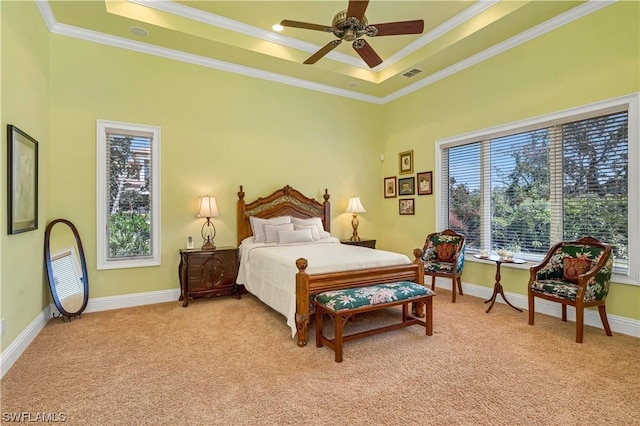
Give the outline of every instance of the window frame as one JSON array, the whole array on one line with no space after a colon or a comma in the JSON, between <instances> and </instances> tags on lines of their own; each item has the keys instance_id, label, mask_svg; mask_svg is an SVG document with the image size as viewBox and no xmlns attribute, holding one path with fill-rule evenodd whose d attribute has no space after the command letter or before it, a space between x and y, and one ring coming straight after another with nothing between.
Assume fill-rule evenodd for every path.
<instances>
[{"instance_id":1,"label":"window frame","mask_svg":"<svg viewBox=\"0 0 640 426\"><path fill-rule=\"evenodd\" d=\"M636 236L640 235L640 185L631 184L640 181L640 113L639 105L640 93L632 94L538 116L475 131L447 138L437 139L435 145L435 162L434 187L439 190L435 202L435 221L437 229L445 229L448 225L448 217L442 214L442 209L448 190L448 182L441 180L443 169L443 150L457 146L478 142L542 127L550 127L559 123L583 119L598 114L604 115L622 108L628 110L628 176L629 180L628 201L629 262L626 275L614 272L612 281L625 284L640 285L640 241ZM489 231L490 219L483 219L481 225L482 238L485 239ZM476 261L472 252L467 251L466 260ZM525 265L519 267L527 270L529 266ZM482 185L490 185L485 180ZM485 199L489 193L485 191ZM483 171L483 177L487 174Z\"/></svg>"},{"instance_id":2,"label":"window frame","mask_svg":"<svg viewBox=\"0 0 640 426\"><path fill-rule=\"evenodd\" d=\"M98 270L157 266L161 265L161 231L160 226L161 222L160 199L160 157L161 129L157 126L146 125L112 121L98 119L96 129L97 134L96 173L97 190L96 195L96 216L97 266ZM107 225L109 221L109 212L108 197L109 185L107 173L107 132L115 134L119 131L130 133L143 133L152 135L151 153L151 187L150 191L152 195L150 208L151 214L151 256L136 258L111 259L108 255L109 243L106 233Z\"/></svg>"}]
</instances>

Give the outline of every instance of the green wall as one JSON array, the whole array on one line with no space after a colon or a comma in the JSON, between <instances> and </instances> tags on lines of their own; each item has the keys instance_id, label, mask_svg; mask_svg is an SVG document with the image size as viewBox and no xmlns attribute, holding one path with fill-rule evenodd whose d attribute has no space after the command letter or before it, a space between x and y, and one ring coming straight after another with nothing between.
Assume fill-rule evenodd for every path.
<instances>
[{"instance_id":1,"label":"green wall","mask_svg":"<svg viewBox=\"0 0 640 426\"><path fill-rule=\"evenodd\" d=\"M619 2L583 18L383 106L385 156L394 160L401 151L414 149L415 172L435 170L436 140L633 93L640 91L640 53L639 16L640 2ZM416 200L416 215L399 217L397 211L397 199L384 199L382 222L387 229L393 224L394 232L384 234L383 242L389 249L397 251L410 246L422 246L426 235L435 230L435 196L418 196ZM614 284L607 300L608 313L640 320L640 286ZM493 287L495 266L466 261L463 281ZM527 271L503 267L503 282L506 291L526 295ZM385 161L382 176L397 175L397 163Z\"/></svg>"},{"instance_id":2,"label":"green wall","mask_svg":"<svg viewBox=\"0 0 640 426\"><path fill-rule=\"evenodd\" d=\"M398 199L383 199L382 178L398 175L398 152L414 149L415 172L434 170L435 140L639 91L638 2L620 2L390 103L380 106L174 61L49 33L33 2L1 2L2 35L2 124L14 123L40 141L40 227L38 231L7 237L5 219L0 239L2 316L8 324L1 346L3 351L50 302L42 265L43 230L47 222L61 216L74 222L80 231L87 257L92 298L177 288L178 249L184 247L187 236L194 236L198 244L202 220L194 218L198 195L216 195L222 216L216 220L218 246L236 245L236 193L243 184L247 201L287 184L321 200L324 187L330 190L332 205L332 234L342 238L350 236L350 215L343 212L349 197L358 195L368 211L361 215L360 235L379 239L379 247L411 255L412 248L422 246L425 235L435 229L435 195L416 197L416 216L398 216ZM96 119L156 125L162 128L161 176L162 182L162 266L119 270L96 271L96 168ZM615 284L607 303L609 313L639 320L640 287ZM494 267L467 261L464 281L492 287ZM508 270L503 273L506 291L525 294L526 271ZM6 186L0 181L1 199L6 200ZM2 163L6 168L6 149L2 149Z\"/></svg>"},{"instance_id":3,"label":"green wall","mask_svg":"<svg viewBox=\"0 0 640 426\"><path fill-rule=\"evenodd\" d=\"M362 214L362 235L372 231L379 210L379 157L381 150L381 110L379 106L247 77L61 36L51 36L51 142L50 219L63 216L74 222L82 234L89 270L91 298L177 288L178 249L185 247L187 236L193 236L199 245L202 219L195 219L197 196L207 194L216 196L222 217L213 219L218 232L214 243L219 246L236 245L236 205L239 186L243 184L247 202L289 184L321 201L324 189L328 187L332 203L332 233L343 238L350 235L350 214L343 213L350 196L358 195L371 213ZM96 237L96 118L160 126L162 131L161 154L162 266L118 270L96 271Z\"/></svg>"},{"instance_id":4,"label":"green wall","mask_svg":"<svg viewBox=\"0 0 640 426\"><path fill-rule=\"evenodd\" d=\"M2 16L1 39L1 107L2 135L0 185L0 197L2 204L0 211L0 248L0 314L6 323L6 331L0 345L3 350L18 336L49 303L49 291L43 271L43 236L48 210L46 189L49 181L49 164L48 157L50 150L49 105L49 32L34 2L0 2ZM39 142L39 228L34 231L13 235L7 235L7 190L5 181L7 162L7 124L14 124Z\"/></svg>"}]
</instances>

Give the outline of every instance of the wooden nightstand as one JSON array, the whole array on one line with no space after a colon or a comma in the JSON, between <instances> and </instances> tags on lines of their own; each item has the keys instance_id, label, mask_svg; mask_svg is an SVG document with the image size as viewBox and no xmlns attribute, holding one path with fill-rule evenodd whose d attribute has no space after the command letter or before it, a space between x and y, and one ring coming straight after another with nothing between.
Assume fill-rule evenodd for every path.
<instances>
[{"instance_id":1,"label":"wooden nightstand","mask_svg":"<svg viewBox=\"0 0 640 426\"><path fill-rule=\"evenodd\" d=\"M233 294L239 299L240 293L236 281L239 264L239 256L238 249L233 247L220 247L214 250L180 250L181 259L179 266L179 274L181 293L179 300L183 302L183 307L187 307L190 298L217 296Z\"/></svg>"},{"instance_id":2,"label":"wooden nightstand","mask_svg":"<svg viewBox=\"0 0 640 426\"><path fill-rule=\"evenodd\" d=\"M376 240L374 239L369 239L363 238L359 241L353 241L349 239L343 239L339 241L343 244L345 244L359 246L374 249L376 248Z\"/></svg>"}]
</instances>

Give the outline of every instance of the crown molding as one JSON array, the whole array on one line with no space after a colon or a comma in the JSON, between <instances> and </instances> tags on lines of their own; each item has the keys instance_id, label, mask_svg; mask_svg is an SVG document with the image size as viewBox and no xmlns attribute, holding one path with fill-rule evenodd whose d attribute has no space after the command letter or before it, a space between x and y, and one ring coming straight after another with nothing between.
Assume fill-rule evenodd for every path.
<instances>
[{"instance_id":1,"label":"crown molding","mask_svg":"<svg viewBox=\"0 0 640 426\"><path fill-rule=\"evenodd\" d=\"M135 0L128 0L129 2L180 16L189 19L198 21L207 24L284 46L304 51L313 54L322 47L312 43L302 41L298 39L280 34L211 13L179 4L173 1ZM339 62L367 70L369 70L368 66L361 58L334 51L324 56Z\"/></svg>"},{"instance_id":2,"label":"crown molding","mask_svg":"<svg viewBox=\"0 0 640 426\"><path fill-rule=\"evenodd\" d=\"M527 42L594 12L615 3L617 0L591 0L586 3L540 24L509 39L495 45L442 70L430 75L383 98L383 104L390 102L454 74Z\"/></svg>"},{"instance_id":3,"label":"crown molding","mask_svg":"<svg viewBox=\"0 0 640 426\"><path fill-rule=\"evenodd\" d=\"M187 53L80 28L57 22L47 0L36 0L37 5L50 32L61 35L153 55L215 69L257 78L301 88L376 104L384 104L388 103L479 63L519 45L615 3L618 0L592 0L483 51L388 95L383 97L369 95L271 72ZM483 6L489 7L492 2L481 2ZM480 9L474 9L475 14L480 13ZM137 2L144 2L148 0L133 0ZM438 27L439 32L447 29ZM471 19L471 13L465 19ZM160 3L174 3L172 2L156 2Z\"/></svg>"}]
</instances>

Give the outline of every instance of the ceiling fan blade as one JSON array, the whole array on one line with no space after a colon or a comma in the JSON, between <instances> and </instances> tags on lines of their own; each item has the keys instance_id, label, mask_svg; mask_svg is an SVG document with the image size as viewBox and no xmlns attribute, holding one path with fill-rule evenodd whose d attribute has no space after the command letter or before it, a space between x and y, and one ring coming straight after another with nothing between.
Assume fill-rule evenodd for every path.
<instances>
[{"instance_id":1,"label":"ceiling fan blade","mask_svg":"<svg viewBox=\"0 0 640 426\"><path fill-rule=\"evenodd\" d=\"M405 34L419 34L423 32L424 28L424 20L415 20L413 21L408 21L385 23L370 25L374 27L378 30L376 36L402 35Z\"/></svg>"},{"instance_id":2,"label":"ceiling fan blade","mask_svg":"<svg viewBox=\"0 0 640 426\"><path fill-rule=\"evenodd\" d=\"M370 68L372 68L382 63L382 60L368 43L363 39L358 39L353 42L352 46L355 50Z\"/></svg>"},{"instance_id":3,"label":"ceiling fan blade","mask_svg":"<svg viewBox=\"0 0 640 426\"><path fill-rule=\"evenodd\" d=\"M330 42L323 47L306 60L305 59L304 64L313 64L323 57L336 47L341 44L342 40L337 39Z\"/></svg>"},{"instance_id":4,"label":"ceiling fan blade","mask_svg":"<svg viewBox=\"0 0 640 426\"><path fill-rule=\"evenodd\" d=\"M280 24L285 27L290 27L314 30L326 32L330 32L331 27L327 27L327 26L309 23L295 21L287 20L282 20Z\"/></svg>"},{"instance_id":5,"label":"ceiling fan blade","mask_svg":"<svg viewBox=\"0 0 640 426\"><path fill-rule=\"evenodd\" d=\"M347 13L346 17L354 17L361 21L362 21L369 2L368 0L350 0L348 6Z\"/></svg>"}]
</instances>

